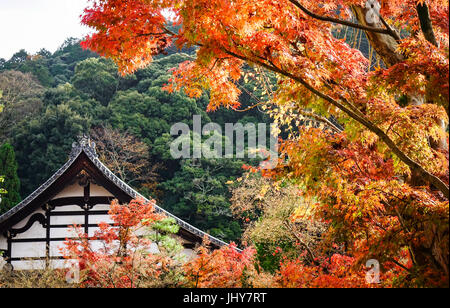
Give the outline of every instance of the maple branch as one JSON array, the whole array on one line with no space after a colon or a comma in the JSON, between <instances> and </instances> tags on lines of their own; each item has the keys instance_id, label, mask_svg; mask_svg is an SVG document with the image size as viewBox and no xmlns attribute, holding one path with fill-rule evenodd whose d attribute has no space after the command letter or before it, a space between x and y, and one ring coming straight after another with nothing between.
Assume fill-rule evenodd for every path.
<instances>
[{"instance_id":1,"label":"maple branch","mask_svg":"<svg viewBox=\"0 0 450 308\"><path fill-rule=\"evenodd\" d=\"M318 20L330 22L343 25L361 30L384 34L392 36L396 41L400 40L400 38L396 32L384 22L382 23L387 27L384 29L375 27L367 26L336 18L324 16L319 15L309 10L296 0L288 0L306 14L311 17Z\"/></svg>"},{"instance_id":2,"label":"maple branch","mask_svg":"<svg viewBox=\"0 0 450 308\"><path fill-rule=\"evenodd\" d=\"M412 271L413 270L409 269L394 259L393 258L389 258L389 262L390 261L392 262L406 271L410 273L412 273Z\"/></svg>"},{"instance_id":3,"label":"maple branch","mask_svg":"<svg viewBox=\"0 0 450 308\"><path fill-rule=\"evenodd\" d=\"M310 248L297 234L294 230L294 229L291 223L290 222L285 220L283 223L285 227L297 240L306 250L310 257L312 262L317 265L321 265L316 261L316 258L314 254Z\"/></svg>"},{"instance_id":4,"label":"maple branch","mask_svg":"<svg viewBox=\"0 0 450 308\"><path fill-rule=\"evenodd\" d=\"M151 36L159 36L163 35L168 34L165 30L164 32L154 33L147 33L137 34L136 37Z\"/></svg>"},{"instance_id":5,"label":"maple branch","mask_svg":"<svg viewBox=\"0 0 450 308\"><path fill-rule=\"evenodd\" d=\"M349 106L353 111L361 116L365 116L364 115L355 105L348 101L345 97L340 94L337 94L338 98ZM331 91L336 92L330 84L326 83L323 85ZM345 90L341 88L342 92L343 91ZM335 84L337 85L336 82Z\"/></svg>"},{"instance_id":6,"label":"maple branch","mask_svg":"<svg viewBox=\"0 0 450 308\"><path fill-rule=\"evenodd\" d=\"M177 35L176 33L168 29L167 27L163 26L162 27L162 28L166 34L172 35L172 36L176 37Z\"/></svg>"},{"instance_id":7,"label":"maple branch","mask_svg":"<svg viewBox=\"0 0 450 308\"><path fill-rule=\"evenodd\" d=\"M329 126L329 128L335 132L340 133L343 131L326 118L322 116L315 114L315 113L304 110L298 110L299 113L304 116L309 117L317 121L317 122L321 122L328 126Z\"/></svg>"},{"instance_id":8,"label":"maple branch","mask_svg":"<svg viewBox=\"0 0 450 308\"><path fill-rule=\"evenodd\" d=\"M242 60L254 63L272 71L296 81L303 85L307 89L314 94L338 108L342 111L374 133L391 149L393 153L413 171L417 174L421 176L427 181L435 186L448 200L449 196L449 188L441 179L427 171L418 163L412 159L400 149L394 141L381 129L365 117L359 110L355 110L347 107L343 104L334 99L328 95L321 92L312 86L302 78L285 71L277 67L260 61L255 59L249 59L246 57L235 53L224 48L221 49L226 53Z\"/></svg>"},{"instance_id":9,"label":"maple branch","mask_svg":"<svg viewBox=\"0 0 450 308\"><path fill-rule=\"evenodd\" d=\"M381 129L369 120L359 111L349 109L332 98L314 88L301 78L285 72L293 79L299 82L309 90L318 96L345 112L352 118L377 135L392 151L398 158L411 168L411 170L416 172L442 192L447 199L449 198L449 188L441 179L425 170L422 166L412 159L400 149L394 141Z\"/></svg>"},{"instance_id":10,"label":"maple branch","mask_svg":"<svg viewBox=\"0 0 450 308\"><path fill-rule=\"evenodd\" d=\"M298 82L311 92L320 98L321 98L333 105L342 111L374 133L390 148L395 155L413 171L415 172L437 188L448 200L450 193L449 188L441 179L427 171L418 163L412 159L400 149L397 145L385 132L372 122L365 117L365 115L343 97L339 96L340 99L350 107L350 109L328 95L319 91L303 79L279 68L272 63L270 65L262 61L254 59L250 59L246 57L235 53L223 47L220 49L227 54L247 62L253 63ZM290 0L293 4L297 3L300 8L304 7L295 0ZM166 29L171 36L176 34L167 29ZM201 47L205 45L198 42L195 44ZM328 17L326 21L330 21Z\"/></svg>"},{"instance_id":11,"label":"maple branch","mask_svg":"<svg viewBox=\"0 0 450 308\"><path fill-rule=\"evenodd\" d=\"M262 105L267 104L266 102L259 102L255 104L244 109L237 109L232 107L233 111L238 112L246 112L255 108Z\"/></svg>"},{"instance_id":12,"label":"maple branch","mask_svg":"<svg viewBox=\"0 0 450 308\"><path fill-rule=\"evenodd\" d=\"M429 11L427 4L425 2L417 4L416 9L419 19L421 27L423 33L425 38L432 44L437 47L439 47L433 28Z\"/></svg>"}]
</instances>

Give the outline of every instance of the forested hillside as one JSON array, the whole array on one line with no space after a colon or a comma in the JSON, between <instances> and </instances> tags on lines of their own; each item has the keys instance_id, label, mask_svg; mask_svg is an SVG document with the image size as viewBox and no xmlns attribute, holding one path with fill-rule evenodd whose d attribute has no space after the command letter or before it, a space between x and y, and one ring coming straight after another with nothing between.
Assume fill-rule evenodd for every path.
<instances>
[{"instance_id":1,"label":"forested hillside","mask_svg":"<svg viewBox=\"0 0 450 308\"><path fill-rule=\"evenodd\" d=\"M242 165L250 162L237 159L217 159L175 160L170 156L169 145L173 138L170 134L170 128L174 123L183 122L192 127L193 115L202 115L202 123L215 122L223 127L225 122L259 123L268 121L267 116L255 109L244 113L222 110L212 113L205 112L209 100L206 94L197 99L190 98L182 93L171 94L161 89L171 76L170 69L192 57L192 49L181 52L174 49L156 59L153 65L124 77L118 74L118 69L113 62L81 48L79 40L70 38L53 54L43 49L37 55L31 55L22 49L9 60L0 59L0 88L3 92L2 102L4 109L0 115L1 143L10 142L14 148L18 166L18 175L20 179L20 195L23 199L56 171L68 158L72 143L82 134L89 134L96 142L100 157L118 176L147 196L155 197L161 206L213 235L225 240L239 240L242 226L232 218L230 207L230 194L227 182L233 181L243 174ZM241 98L243 108L255 102L245 91ZM251 88L253 83L247 83L244 87Z\"/></svg>"}]
</instances>

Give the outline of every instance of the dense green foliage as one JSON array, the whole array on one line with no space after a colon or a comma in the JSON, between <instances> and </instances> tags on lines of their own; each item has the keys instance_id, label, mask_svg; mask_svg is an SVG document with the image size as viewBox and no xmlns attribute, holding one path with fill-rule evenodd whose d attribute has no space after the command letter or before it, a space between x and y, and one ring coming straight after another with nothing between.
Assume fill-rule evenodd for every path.
<instances>
[{"instance_id":1,"label":"dense green foliage","mask_svg":"<svg viewBox=\"0 0 450 308\"><path fill-rule=\"evenodd\" d=\"M8 113L17 115L19 109L30 110L22 120L18 120L8 128L8 134L2 133L2 140L7 140L15 147L18 164L18 172L21 182L21 195L26 196L39 186L66 161L72 144L78 136L84 133L88 134L93 127L109 126L132 135L149 147L148 159L151 165L158 165L158 177L154 183L140 183L135 188L145 195L156 199L160 205L196 226L224 240L239 240L241 232L240 223L232 219L227 182L240 177L243 172L242 165L248 161L237 159L202 159L198 161L173 159L170 154L169 143L177 137L169 135L172 124L182 122L192 127L193 115L201 115L203 124L213 121L224 127L225 123L268 122L267 117L256 109L241 113L230 110L222 110L207 114L205 110L209 100L206 94L197 99L190 98L183 93L168 93L162 89L171 77L171 69L190 58L194 50L171 51L166 55L158 56L152 65L129 76L120 76L114 63L81 48L77 39L68 39L54 54L42 49L37 55L29 55L22 49L9 60L0 60L0 74L5 74L5 80L14 71L32 74L35 81L45 89L36 93L32 98L22 99L21 104L10 104ZM246 83L247 91L242 91L242 109L256 102L249 94L254 85Z\"/></svg>"},{"instance_id":2,"label":"dense green foliage","mask_svg":"<svg viewBox=\"0 0 450 308\"><path fill-rule=\"evenodd\" d=\"M0 174L4 179L3 183L2 188L6 190L6 193L2 195L0 206L0 214L4 213L18 203L21 199L19 192L20 188L20 181L18 177L17 172L18 165L15 157L15 153L13 148L10 144L6 143L0 147Z\"/></svg>"},{"instance_id":3,"label":"dense green foliage","mask_svg":"<svg viewBox=\"0 0 450 308\"><path fill-rule=\"evenodd\" d=\"M202 159L196 160L192 159L183 161L181 169L176 172L173 178L168 180L162 184L163 189L169 193L165 195L164 202L172 213L185 218L196 223L199 228L208 229L211 234L218 237L228 239L236 239L240 237L241 229L238 221L232 219L232 214L229 207L229 199L227 182L236 178L242 174L242 169L243 161L231 159Z\"/></svg>"}]
</instances>

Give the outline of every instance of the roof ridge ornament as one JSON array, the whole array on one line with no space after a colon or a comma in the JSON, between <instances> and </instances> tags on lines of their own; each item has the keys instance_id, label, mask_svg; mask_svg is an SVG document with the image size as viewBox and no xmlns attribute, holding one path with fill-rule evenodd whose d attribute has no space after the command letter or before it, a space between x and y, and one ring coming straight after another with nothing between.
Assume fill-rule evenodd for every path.
<instances>
[{"instance_id":1,"label":"roof ridge ornament","mask_svg":"<svg viewBox=\"0 0 450 308\"><path fill-rule=\"evenodd\" d=\"M97 153L96 152L96 146L95 142L91 140L90 136L84 134L80 136L78 136L78 141L72 143L72 149L70 154L70 158L73 158L77 156L82 151L83 151L90 156L94 157L98 157Z\"/></svg>"}]
</instances>

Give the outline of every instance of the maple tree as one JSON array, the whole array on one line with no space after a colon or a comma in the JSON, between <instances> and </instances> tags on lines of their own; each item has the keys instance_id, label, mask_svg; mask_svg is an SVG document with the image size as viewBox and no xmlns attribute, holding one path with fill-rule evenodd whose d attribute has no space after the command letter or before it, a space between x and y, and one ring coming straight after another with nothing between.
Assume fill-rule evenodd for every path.
<instances>
[{"instance_id":1,"label":"maple tree","mask_svg":"<svg viewBox=\"0 0 450 308\"><path fill-rule=\"evenodd\" d=\"M229 246L225 246L220 249L211 251L208 248L208 240L204 239L203 245L196 249L196 257L184 265L184 271L187 281L186 286L198 288L224 288L249 287L250 280L249 277L255 275L256 271L254 265L254 258L255 252L253 248L248 248L241 252L237 250L236 246L233 242Z\"/></svg>"},{"instance_id":2,"label":"maple tree","mask_svg":"<svg viewBox=\"0 0 450 308\"><path fill-rule=\"evenodd\" d=\"M171 219L158 214L154 210L154 202L148 202L141 199L133 200L128 204L119 204L116 200L111 203L109 215L114 223L110 224L104 222L99 224L99 230L93 235L88 235L80 228L75 225L73 229L78 236L73 239L67 239L64 246L61 250L65 259L77 261L80 272L80 284L85 287L124 288L175 286L179 283L181 264L184 258L179 254L183 246L169 235L178 232L178 228Z\"/></svg>"},{"instance_id":3,"label":"maple tree","mask_svg":"<svg viewBox=\"0 0 450 308\"><path fill-rule=\"evenodd\" d=\"M92 0L92 6L85 10L81 21L96 30L82 45L114 60L123 74L130 73L149 64L156 55L172 44L180 48L194 46L198 48L195 60L182 63L174 72L168 91L183 89L190 96L200 96L205 89L210 95L209 111L222 107L238 109L240 92L237 84L242 76L244 63L276 73L278 85L265 105L276 122L289 125L292 129L289 138L281 142L279 167L263 174L278 179L289 179L303 187L306 193L317 198L317 216L332 226L328 237L342 242L358 264L372 257L380 261L385 272L401 270L398 274L405 276L405 283L416 285L448 284L449 266L448 228L449 208L448 131L449 74L448 51L448 0L382 0L380 14L374 21L366 17L372 8L361 0L304 1L298 0L157 0ZM360 52L332 33L345 27L363 31L383 64L372 70L369 60ZM306 117L322 123L320 128L298 125L299 121ZM332 116L340 123L340 128L327 120ZM174 31L168 26L173 20L180 30Z\"/></svg>"},{"instance_id":4,"label":"maple tree","mask_svg":"<svg viewBox=\"0 0 450 308\"><path fill-rule=\"evenodd\" d=\"M352 259L341 255L335 254L324 262L321 266L310 266L306 265L300 260L287 261L281 262L281 267L277 281L282 287L295 288L321 288L331 288L335 287L340 288L347 288L368 287L370 286L366 281L364 276L359 273L351 272Z\"/></svg>"}]
</instances>

